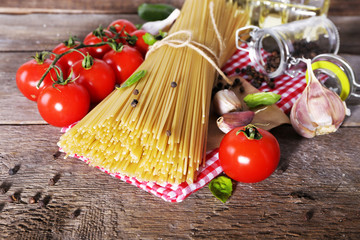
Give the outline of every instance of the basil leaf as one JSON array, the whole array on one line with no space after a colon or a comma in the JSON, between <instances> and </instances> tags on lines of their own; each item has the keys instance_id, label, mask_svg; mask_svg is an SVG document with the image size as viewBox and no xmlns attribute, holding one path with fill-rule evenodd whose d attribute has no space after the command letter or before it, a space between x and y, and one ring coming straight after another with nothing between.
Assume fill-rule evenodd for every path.
<instances>
[{"instance_id":1,"label":"basil leaf","mask_svg":"<svg viewBox=\"0 0 360 240\"><path fill-rule=\"evenodd\" d=\"M228 198L232 195L233 188L232 184L232 180L229 178L224 176L220 176L212 180L209 185L209 188L213 195L217 198L224 203L226 202Z\"/></svg>"},{"instance_id":2,"label":"basil leaf","mask_svg":"<svg viewBox=\"0 0 360 240\"><path fill-rule=\"evenodd\" d=\"M157 40L156 39L152 34L148 33L147 33L142 36L142 37L145 43L149 45L150 46L154 44Z\"/></svg>"},{"instance_id":3,"label":"basil leaf","mask_svg":"<svg viewBox=\"0 0 360 240\"><path fill-rule=\"evenodd\" d=\"M249 94L243 99L246 104L249 108L253 108L258 106L261 105L270 105L274 104L280 100L281 99L281 95L271 92L259 92L257 93Z\"/></svg>"},{"instance_id":4,"label":"basil leaf","mask_svg":"<svg viewBox=\"0 0 360 240\"><path fill-rule=\"evenodd\" d=\"M121 88L129 87L130 86L137 82L146 75L147 71L148 70L141 70L139 71L138 71L132 74L120 87Z\"/></svg>"}]
</instances>

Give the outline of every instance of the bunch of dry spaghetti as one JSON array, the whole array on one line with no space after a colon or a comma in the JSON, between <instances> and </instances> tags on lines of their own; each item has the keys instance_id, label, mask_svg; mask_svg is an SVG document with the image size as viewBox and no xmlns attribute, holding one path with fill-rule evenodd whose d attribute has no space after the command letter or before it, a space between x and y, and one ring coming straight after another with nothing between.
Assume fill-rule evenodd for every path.
<instances>
[{"instance_id":1,"label":"bunch of dry spaghetti","mask_svg":"<svg viewBox=\"0 0 360 240\"><path fill-rule=\"evenodd\" d=\"M205 156L207 135L207 127L212 86L217 73L215 64L220 67L235 51L235 30L246 24L247 16L235 1L223 0L186 0L179 17L169 33L169 38L163 40L149 52L148 56L138 70L146 70L147 74L138 82L128 87L115 90L82 120L60 138L59 145L69 155L75 154L88 158L91 165L101 167L112 173L116 172L129 176L134 176L138 179L158 182L179 183L186 181L192 183Z\"/></svg>"}]
</instances>

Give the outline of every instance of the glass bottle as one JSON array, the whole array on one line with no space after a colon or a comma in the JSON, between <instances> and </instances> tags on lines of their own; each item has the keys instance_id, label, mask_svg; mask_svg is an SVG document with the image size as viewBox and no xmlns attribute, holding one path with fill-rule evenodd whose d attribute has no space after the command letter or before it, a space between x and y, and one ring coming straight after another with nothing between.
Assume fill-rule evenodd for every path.
<instances>
[{"instance_id":1,"label":"glass bottle","mask_svg":"<svg viewBox=\"0 0 360 240\"><path fill-rule=\"evenodd\" d=\"M330 3L330 0L243 0L247 2L242 5L245 5L248 12L250 16L249 25L253 25L257 26L261 28L269 27L303 19L311 17L318 16L327 15Z\"/></svg>"},{"instance_id":2,"label":"glass bottle","mask_svg":"<svg viewBox=\"0 0 360 240\"><path fill-rule=\"evenodd\" d=\"M330 53L337 54L340 45L339 34L336 27L329 19L324 16L318 16L296 21L289 23L261 29L256 26L248 26L238 29L236 33L236 45L238 49L248 52L250 58L259 72L266 73L270 78L274 78L283 74L287 74L294 77L299 71L300 58L305 58L312 59L316 56L323 53ZM241 43L247 43L247 48L242 47Z\"/></svg>"}]
</instances>

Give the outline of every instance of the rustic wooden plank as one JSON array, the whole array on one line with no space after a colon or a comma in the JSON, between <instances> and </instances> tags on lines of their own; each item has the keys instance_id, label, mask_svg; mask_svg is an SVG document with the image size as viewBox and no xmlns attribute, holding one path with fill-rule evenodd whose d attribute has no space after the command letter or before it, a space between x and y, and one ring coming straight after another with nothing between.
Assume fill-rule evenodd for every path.
<instances>
[{"instance_id":1,"label":"rustic wooden plank","mask_svg":"<svg viewBox=\"0 0 360 240\"><path fill-rule=\"evenodd\" d=\"M0 51L34 51L51 50L58 44L68 39L70 35L76 36L80 39L83 39L87 34L95 29L100 25L106 27L114 20L120 18L124 18L135 23L139 23L141 22L137 15L95 14L81 14L77 15L57 14L31 14L29 15L0 15L0 21L1 25L0 32Z\"/></svg>"},{"instance_id":2,"label":"rustic wooden plank","mask_svg":"<svg viewBox=\"0 0 360 240\"><path fill-rule=\"evenodd\" d=\"M359 128L342 128L336 133L311 139L305 139L298 137L288 125L273 130L281 145L281 163L278 170L267 180L254 184L236 184L235 192L226 205L214 198L206 187L195 193L181 203L168 203L135 187L111 177L73 158L63 159L63 154L55 160L53 156L57 150L56 143L60 135L59 129L49 126L0 126L0 184L10 186L5 194L0 194L0 239L7 239L132 239L190 239L197 238L216 239L220 238L231 239L257 238L266 239L286 238L307 239L356 239L360 237L360 199L360 164L358 157ZM41 192L41 199L51 198L45 209L35 204L28 204L29 198ZM20 190L23 203L8 203L7 197ZM62 175L59 180L53 187L48 184L48 180L58 174ZM19 171L14 175L8 175L9 168L13 168L17 164L21 164ZM77 209L81 209L78 217L72 219L71 214Z\"/></svg>"},{"instance_id":3,"label":"rustic wooden plank","mask_svg":"<svg viewBox=\"0 0 360 240\"><path fill-rule=\"evenodd\" d=\"M359 41L356 40L360 38L360 27L359 29L360 21L360 17L359 15L357 16L338 16L330 17L330 18L334 23L337 27L339 32L340 38L340 48L339 52L342 53L356 54L360 54L360 46Z\"/></svg>"},{"instance_id":4,"label":"rustic wooden plank","mask_svg":"<svg viewBox=\"0 0 360 240\"><path fill-rule=\"evenodd\" d=\"M120 18L124 18L136 23L142 22L137 15L132 14L128 15L106 14L76 14L72 15L64 14L40 14L18 15L12 15L0 14L0 21L1 25L0 32L0 51L37 51L45 49L50 50L60 42L64 41L71 35L75 35L82 39L91 31L100 25L106 26L114 20ZM339 30L340 36L340 53L360 54L360 42L353 39L360 39L360 28L356 27L360 24L360 16L352 16L348 17L329 17L335 23Z\"/></svg>"},{"instance_id":5,"label":"rustic wooden plank","mask_svg":"<svg viewBox=\"0 0 360 240\"><path fill-rule=\"evenodd\" d=\"M70 12L80 10L86 12L93 12L93 11L105 13L113 12L120 13L136 13L139 5L145 2L148 3L163 3L172 5L180 8L185 0L147 0L127 1L105 0L100 1L84 0L79 0L75 1L67 0L60 1L50 0L45 1L37 0L26 1L22 0L2 0L0 6L0 10L2 7L4 11L0 13L18 13L18 8L25 9L29 9L26 11L38 12L39 10L43 12L52 12L57 9Z\"/></svg>"},{"instance_id":6,"label":"rustic wooden plank","mask_svg":"<svg viewBox=\"0 0 360 240\"><path fill-rule=\"evenodd\" d=\"M0 4L0 13L10 13L14 14L25 13L60 13L78 13L76 12L89 13L136 13L137 8L142 2L151 3L166 3L180 8L185 0L146 0L128 1L106 0L99 1L83 0L74 1L68 0L59 1L53 0L42 1L40 0L3 0ZM338 0L330 0L329 16L358 16L360 9L360 5L358 0L348 0L344 1Z\"/></svg>"}]
</instances>

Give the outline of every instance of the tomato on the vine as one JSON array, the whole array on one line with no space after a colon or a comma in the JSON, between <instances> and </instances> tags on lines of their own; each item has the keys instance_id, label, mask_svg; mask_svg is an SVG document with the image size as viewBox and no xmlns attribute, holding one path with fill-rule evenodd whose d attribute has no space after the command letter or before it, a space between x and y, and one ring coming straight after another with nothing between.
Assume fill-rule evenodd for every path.
<instances>
[{"instance_id":1,"label":"tomato on the vine","mask_svg":"<svg viewBox=\"0 0 360 240\"><path fill-rule=\"evenodd\" d=\"M137 30L136 26L131 22L125 19L117 19L109 24L108 28L109 30L112 25L115 28L116 32L120 34L120 37L126 38L126 33L130 34L135 31ZM121 41L119 42L125 43L125 41L124 39Z\"/></svg>"},{"instance_id":2,"label":"tomato on the vine","mask_svg":"<svg viewBox=\"0 0 360 240\"><path fill-rule=\"evenodd\" d=\"M258 182L263 180L270 176L277 168L280 158L280 148L277 140L271 133L263 129L248 125L249 126L235 128L226 134L222 140L219 149L219 155L220 163L225 173L231 178L239 182L252 183Z\"/></svg>"},{"instance_id":3,"label":"tomato on the vine","mask_svg":"<svg viewBox=\"0 0 360 240\"><path fill-rule=\"evenodd\" d=\"M134 45L137 50L144 56L145 56L149 48L149 45L144 41L143 37L147 32L144 30L136 30L129 35L134 36L138 37L137 38L135 45Z\"/></svg>"},{"instance_id":4,"label":"tomato on the vine","mask_svg":"<svg viewBox=\"0 0 360 240\"><path fill-rule=\"evenodd\" d=\"M55 69L51 69L49 73L45 77L38 89L37 86L40 80L43 75L47 70L52 63L51 59L46 59L46 54L42 53L36 53L33 59L25 63L18 68L16 75L16 83L18 88L23 95L30 100L37 101L38 96L42 89L47 86L51 85L53 83L52 79L57 79Z\"/></svg>"},{"instance_id":5,"label":"tomato on the vine","mask_svg":"<svg viewBox=\"0 0 360 240\"><path fill-rule=\"evenodd\" d=\"M101 101L114 90L116 82L115 74L112 68L104 61L99 59L95 59L88 55L87 55L84 60L81 60L75 63L72 68L73 72L71 78L75 80L77 84L84 86L88 91L90 95L91 103L98 103Z\"/></svg>"},{"instance_id":6,"label":"tomato on the vine","mask_svg":"<svg viewBox=\"0 0 360 240\"><path fill-rule=\"evenodd\" d=\"M102 42L106 42L108 39L113 37L113 33L100 27L93 32L90 32L84 39L84 44L89 45L94 45ZM90 54L92 57L101 59L104 55L107 52L111 50L111 48L108 44L104 44L106 45L95 47L88 47L87 50Z\"/></svg>"},{"instance_id":7,"label":"tomato on the vine","mask_svg":"<svg viewBox=\"0 0 360 240\"><path fill-rule=\"evenodd\" d=\"M80 120L88 113L90 105L90 97L88 92L85 87L82 86L73 82L70 82L64 85L56 84L53 86L47 86L39 95L37 103L39 112L43 119L48 123L54 126L60 127L64 127L69 125L75 122Z\"/></svg>"},{"instance_id":8,"label":"tomato on the vine","mask_svg":"<svg viewBox=\"0 0 360 240\"><path fill-rule=\"evenodd\" d=\"M117 50L112 50L108 52L104 55L103 60L112 67L116 76L116 83L121 84L127 80L135 71L142 63L144 60L140 52L134 48L127 45L122 45L122 47L120 43L120 48Z\"/></svg>"},{"instance_id":9,"label":"tomato on the vine","mask_svg":"<svg viewBox=\"0 0 360 240\"><path fill-rule=\"evenodd\" d=\"M84 56L80 53L76 51L80 51L84 54L88 53L86 48L80 48L73 52L66 54L59 59L57 63L60 66L64 73L68 72L68 71L75 62L84 58ZM69 40L59 44L54 48L52 52L59 55L72 49L78 46L80 43L77 41L72 37L70 37ZM50 58L50 59L54 59L55 55L52 54Z\"/></svg>"}]
</instances>

